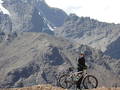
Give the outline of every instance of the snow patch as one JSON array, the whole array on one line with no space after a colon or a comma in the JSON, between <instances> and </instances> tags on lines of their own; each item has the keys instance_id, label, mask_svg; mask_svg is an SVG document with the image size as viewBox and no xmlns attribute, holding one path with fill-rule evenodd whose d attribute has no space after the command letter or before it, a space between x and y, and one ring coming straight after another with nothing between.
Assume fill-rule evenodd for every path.
<instances>
[{"instance_id":1,"label":"snow patch","mask_svg":"<svg viewBox=\"0 0 120 90\"><path fill-rule=\"evenodd\" d=\"M37 13L40 15L41 15L41 12Z\"/></svg>"},{"instance_id":2,"label":"snow patch","mask_svg":"<svg viewBox=\"0 0 120 90\"><path fill-rule=\"evenodd\" d=\"M48 24L47 23L48 28L52 31L54 31L54 28L52 27Z\"/></svg>"},{"instance_id":3,"label":"snow patch","mask_svg":"<svg viewBox=\"0 0 120 90\"><path fill-rule=\"evenodd\" d=\"M52 31L54 31L56 27L52 27L49 23L49 22L44 16L43 18L45 23L47 23L48 28Z\"/></svg>"},{"instance_id":4,"label":"snow patch","mask_svg":"<svg viewBox=\"0 0 120 90\"><path fill-rule=\"evenodd\" d=\"M5 2L1 0L0 1L0 12L3 12L3 14L6 14L10 16L10 14L8 10L4 8L2 4Z\"/></svg>"}]
</instances>

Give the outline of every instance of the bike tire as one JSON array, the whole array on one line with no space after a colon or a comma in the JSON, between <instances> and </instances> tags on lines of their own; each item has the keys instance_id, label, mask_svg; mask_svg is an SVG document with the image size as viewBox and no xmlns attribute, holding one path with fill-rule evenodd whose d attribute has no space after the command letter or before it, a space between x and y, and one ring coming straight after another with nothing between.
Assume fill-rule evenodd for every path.
<instances>
[{"instance_id":1,"label":"bike tire","mask_svg":"<svg viewBox=\"0 0 120 90\"><path fill-rule=\"evenodd\" d=\"M83 86L86 90L87 89L97 88L98 84L98 81L96 77L92 75L87 75L83 80ZM93 81L94 81L94 82L93 83Z\"/></svg>"},{"instance_id":2,"label":"bike tire","mask_svg":"<svg viewBox=\"0 0 120 90\"><path fill-rule=\"evenodd\" d=\"M67 88L68 89L72 87L72 83L71 82L72 78L68 77L70 76L66 74L64 75L62 75L59 79L59 86L63 88Z\"/></svg>"}]
</instances>

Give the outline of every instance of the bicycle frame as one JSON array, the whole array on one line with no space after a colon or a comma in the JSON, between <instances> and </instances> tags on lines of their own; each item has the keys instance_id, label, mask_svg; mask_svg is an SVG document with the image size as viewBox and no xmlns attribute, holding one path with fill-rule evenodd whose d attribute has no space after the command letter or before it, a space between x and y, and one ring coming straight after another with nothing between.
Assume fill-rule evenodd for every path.
<instances>
[{"instance_id":1,"label":"bicycle frame","mask_svg":"<svg viewBox=\"0 0 120 90\"><path fill-rule=\"evenodd\" d=\"M86 76L87 76L86 70L78 72L76 72L72 73L72 72L68 75L71 75L68 77L72 79L69 81L67 79L67 82L69 82L73 84L77 84L76 83L83 75L83 78ZM83 79L82 79L82 80L83 80Z\"/></svg>"}]
</instances>

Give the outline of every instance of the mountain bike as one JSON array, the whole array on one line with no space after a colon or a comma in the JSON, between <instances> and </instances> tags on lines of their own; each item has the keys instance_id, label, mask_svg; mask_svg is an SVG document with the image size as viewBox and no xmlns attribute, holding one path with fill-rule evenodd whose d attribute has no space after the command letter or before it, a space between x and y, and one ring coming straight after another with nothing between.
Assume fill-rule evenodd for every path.
<instances>
[{"instance_id":1,"label":"mountain bike","mask_svg":"<svg viewBox=\"0 0 120 90\"><path fill-rule=\"evenodd\" d=\"M60 86L63 88L67 88L68 89L72 87L74 85L75 87L77 83L80 78L82 78L81 81L82 79L80 86L83 85L84 88L87 89L96 88L98 85L98 81L96 77L92 75L88 75L85 69L84 71L76 72L71 72L68 74L64 74L61 76L60 77L58 81Z\"/></svg>"}]
</instances>

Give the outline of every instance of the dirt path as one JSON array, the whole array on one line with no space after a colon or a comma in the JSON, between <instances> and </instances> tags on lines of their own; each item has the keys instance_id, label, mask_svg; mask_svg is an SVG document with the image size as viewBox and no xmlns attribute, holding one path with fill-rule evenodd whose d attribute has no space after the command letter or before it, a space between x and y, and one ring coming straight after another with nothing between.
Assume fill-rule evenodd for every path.
<instances>
[{"instance_id":1,"label":"dirt path","mask_svg":"<svg viewBox=\"0 0 120 90\"><path fill-rule=\"evenodd\" d=\"M61 87L56 87L49 85L37 85L35 86L28 87L20 88L14 88L4 89L0 89L1 90L66 90L68 89L59 88ZM91 89L88 90L120 90L120 88L107 88L103 87L104 88ZM85 89L84 88L84 90L85 90ZM86 88L86 90L87 90L87 89Z\"/></svg>"}]
</instances>

